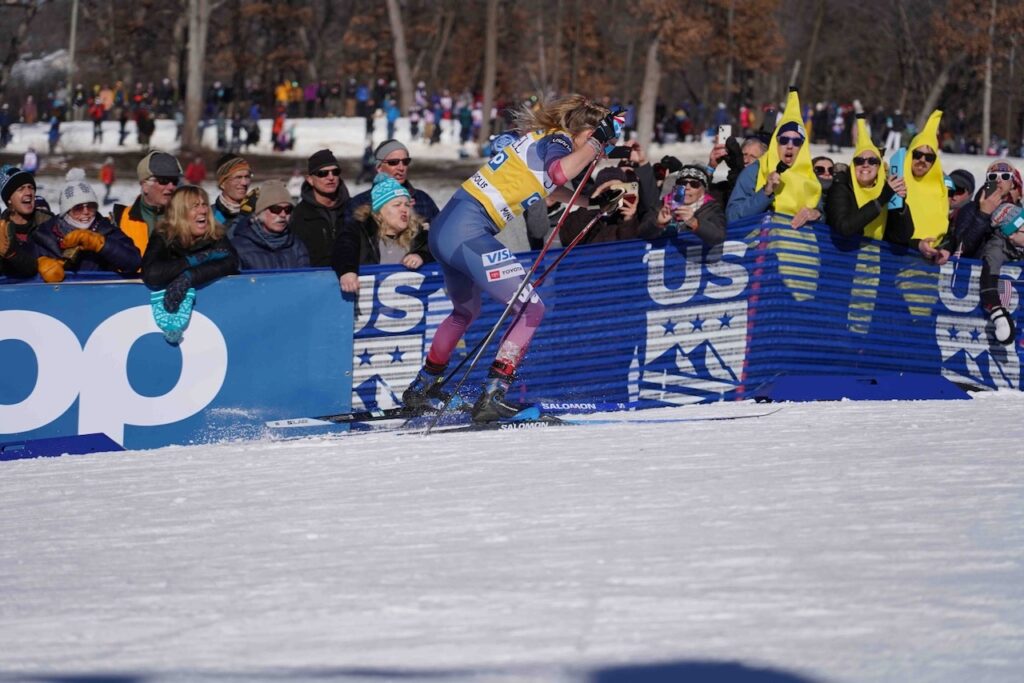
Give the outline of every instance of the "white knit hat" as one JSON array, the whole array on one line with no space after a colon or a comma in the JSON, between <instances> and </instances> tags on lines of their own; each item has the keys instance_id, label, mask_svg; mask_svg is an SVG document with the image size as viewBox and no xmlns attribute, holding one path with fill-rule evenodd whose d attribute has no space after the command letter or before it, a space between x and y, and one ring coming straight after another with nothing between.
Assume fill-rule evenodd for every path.
<instances>
[{"instance_id":1,"label":"white knit hat","mask_svg":"<svg viewBox=\"0 0 1024 683\"><path fill-rule=\"evenodd\" d=\"M59 211L62 216L67 214L73 207L80 204L91 203L100 204L91 185L87 182L84 170L79 168L71 168L66 175L66 183L59 196Z\"/></svg>"}]
</instances>

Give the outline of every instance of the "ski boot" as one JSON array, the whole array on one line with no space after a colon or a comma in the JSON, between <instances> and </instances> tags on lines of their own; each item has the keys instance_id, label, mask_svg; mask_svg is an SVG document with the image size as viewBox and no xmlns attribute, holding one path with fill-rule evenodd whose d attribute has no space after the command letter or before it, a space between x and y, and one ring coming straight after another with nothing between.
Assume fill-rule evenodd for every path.
<instances>
[{"instance_id":1,"label":"ski boot","mask_svg":"<svg viewBox=\"0 0 1024 683\"><path fill-rule=\"evenodd\" d=\"M475 422L493 422L514 418L522 412L526 406L511 402L506 399L506 394L511 385L512 379L512 374L505 374L498 369L492 366L482 392L472 409L472 417Z\"/></svg>"},{"instance_id":2,"label":"ski boot","mask_svg":"<svg viewBox=\"0 0 1024 683\"><path fill-rule=\"evenodd\" d=\"M1014 342L1016 330L1011 317L1006 309L1001 306L995 306L987 310L987 317L993 324L993 333L997 342L1003 345L1009 345Z\"/></svg>"},{"instance_id":3,"label":"ski boot","mask_svg":"<svg viewBox=\"0 0 1024 683\"><path fill-rule=\"evenodd\" d=\"M451 396L446 392L442 391L441 384L447 365L438 366L427 361L408 388L403 392L402 399L404 406L412 413L435 412L442 410L447 403L448 409L453 411L464 410L466 406L465 402L457 395Z\"/></svg>"}]
</instances>

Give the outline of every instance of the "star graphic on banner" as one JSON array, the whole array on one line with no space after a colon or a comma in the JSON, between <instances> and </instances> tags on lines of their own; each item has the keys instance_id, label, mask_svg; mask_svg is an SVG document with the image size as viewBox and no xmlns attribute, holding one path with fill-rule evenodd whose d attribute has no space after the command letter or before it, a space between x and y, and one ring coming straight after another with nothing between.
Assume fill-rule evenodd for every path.
<instances>
[{"instance_id":1,"label":"star graphic on banner","mask_svg":"<svg viewBox=\"0 0 1024 683\"><path fill-rule=\"evenodd\" d=\"M978 342L981 337L981 332L977 328L973 328L970 334L971 342Z\"/></svg>"},{"instance_id":2,"label":"star graphic on banner","mask_svg":"<svg viewBox=\"0 0 1024 683\"><path fill-rule=\"evenodd\" d=\"M372 354L367 350L369 349L364 349L362 353L358 356L360 366L365 365L370 365L372 361Z\"/></svg>"},{"instance_id":3,"label":"star graphic on banner","mask_svg":"<svg viewBox=\"0 0 1024 683\"><path fill-rule=\"evenodd\" d=\"M392 363L398 363L402 361L403 352L396 346L394 350L390 352Z\"/></svg>"},{"instance_id":4,"label":"star graphic on banner","mask_svg":"<svg viewBox=\"0 0 1024 683\"><path fill-rule=\"evenodd\" d=\"M722 328L731 327L731 321L733 317L727 313L725 313L718 319Z\"/></svg>"},{"instance_id":5,"label":"star graphic on banner","mask_svg":"<svg viewBox=\"0 0 1024 683\"><path fill-rule=\"evenodd\" d=\"M662 324L665 330L664 334L668 335L675 333L676 323L670 319Z\"/></svg>"},{"instance_id":6,"label":"star graphic on banner","mask_svg":"<svg viewBox=\"0 0 1024 683\"><path fill-rule=\"evenodd\" d=\"M698 316L691 321L691 325L693 326L693 331L703 330L703 325L705 321Z\"/></svg>"},{"instance_id":7,"label":"star graphic on banner","mask_svg":"<svg viewBox=\"0 0 1024 683\"><path fill-rule=\"evenodd\" d=\"M959 334L959 330L954 326L949 327L947 331L951 340L956 340Z\"/></svg>"}]
</instances>

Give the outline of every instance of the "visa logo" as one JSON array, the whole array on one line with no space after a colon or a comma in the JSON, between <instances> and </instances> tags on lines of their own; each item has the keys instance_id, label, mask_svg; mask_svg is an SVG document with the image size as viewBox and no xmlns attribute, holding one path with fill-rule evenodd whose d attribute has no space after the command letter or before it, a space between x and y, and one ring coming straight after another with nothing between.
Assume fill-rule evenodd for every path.
<instances>
[{"instance_id":1,"label":"visa logo","mask_svg":"<svg viewBox=\"0 0 1024 683\"><path fill-rule=\"evenodd\" d=\"M486 266L494 265L506 261L511 260L513 256L510 250L506 248L482 254L482 263Z\"/></svg>"}]
</instances>

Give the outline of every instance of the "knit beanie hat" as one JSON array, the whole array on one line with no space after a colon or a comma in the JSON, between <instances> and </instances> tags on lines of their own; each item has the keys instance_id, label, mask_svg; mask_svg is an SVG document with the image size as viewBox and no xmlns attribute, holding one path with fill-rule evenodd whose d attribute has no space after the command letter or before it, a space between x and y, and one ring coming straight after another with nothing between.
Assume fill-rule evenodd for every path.
<instances>
[{"instance_id":1,"label":"knit beanie hat","mask_svg":"<svg viewBox=\"0 0 1024 683\"><path fill-rule=\"evenodd\" d=\"M392 138L381 143L374 151L374 156L377 161L383 161L388 155L395 151L404 151L407 157L409 154L408 149L400 142Z\"/></svg>"},{"instance_id":2,"label":"knit beanie hat","mask_svg":"<svg viewBox=\"0 0 1024 683\"><path fill-rule=\"evenodd\" d=\"M969 195L973 195L975 190L975 181L972 173L964 169L957 169L951 172L949 176L955 187L961 190L965 190Z\"/></svg>"},{"instance_id":3,"label":"knit beanie hat","mask_svg":"<svg viewBox=\"0 0 1024 683\"><path fill-rule=\"evenodd\" d=\"M294 206L294 202L284 183L279 180L267 180L260 185L254 212L258 214L270 207L283 204L286 204Z\"/></svg>"},{"instance_id":4,"label":"knit beanie hat","mask_svg":"<svg viewBox=\"0 0 1024 683\"><path fill-rule=\"evenodd\" d=\"M1000 229L1003 234L1008 236L1016 232L1024 226L1024 216L1022 216L1022 207L1011 203L1003 203L998 206L992 215L992 224Z\"/></svg>"},{"instance_id":5,"label":"knit beanie hat","mask_svg":"<svg viewBox=\"0 0 1024 683\"><path fill-rule=\"evenodd\" d=\"M144 181L150 177L179 177L184 174L178 161L175 157L168 153L154 150L149 153L141 160L137 166L137 175L139 182Z\"/></svg>"},{"instance_id":6,"label":"knit beanie hat","mask_svg":"<svg viewBox=\"0 0 1024 683\"><path fill-rule=\"evenodd\" d=\"M709 186L710 178L705 167L698 164L686 164L681 170L679 178L680 180L691 179L695 179L701 182L706 189Z\"/></svg>"},{"instance_id":7,"label":"knit beanie hat","mask_svg":"<svg viewBox=\"0 0 1024 683\"><path fill-rule=\"evenodd\" d=\"M18 189L26 184L30 184L36 188L36 183L33 174L23 171L19 168L5 163L0 169L0 197L5 205L9 202L10 196Z\"/></svg>"},{"instance_id":8,"label":"knit beanie hat","mask_svg":"<svg viewBox=\"0 0 1024 683\"><path fill-rule=\"evenodd\" d=\"M242 170L251 171L248 161L236 154L229 153L222 156L217 160L216 175L218 188L222 188L225 181L237 171Z\"/></svg>"},{"instance_id":9,"label":"knit beanie hat","mask_svg":"<svg viewBox=\"0 0 1024 683\"><path fill-rule=\"evenodd\" d=\"M321 169L330 166L340 166L334 154L328 149L321 149L309 157L307 164L307 173L312 174Z\"/></svg>"},{"instance_id":10,"label":"knit beanie hat","mask_svg":"<svg viewBox=\"0 0 1024 683\"><path fill-rule=\"evenodd\" d=\"M394 199L402 197L410 198L410 194L406 188L399 183L393 178L383 173L378 173L374 180L374 182L371 192L371 206L374 213L379 212L384 205Z\"/></svg>"},{"instance_id":11,"label":"knit beanie hat","mask_svg":"<svg viewBox=\"0 0 1024 683\"><path fill-rule=\"evenodd\" d=\"M100 205L92 186L87 182L84 170L80 168L71 168L66 175L66 182L59 195L59 212L61 216L65 215L76 205L92 203Z\"/></svg>"}]
</instances>

